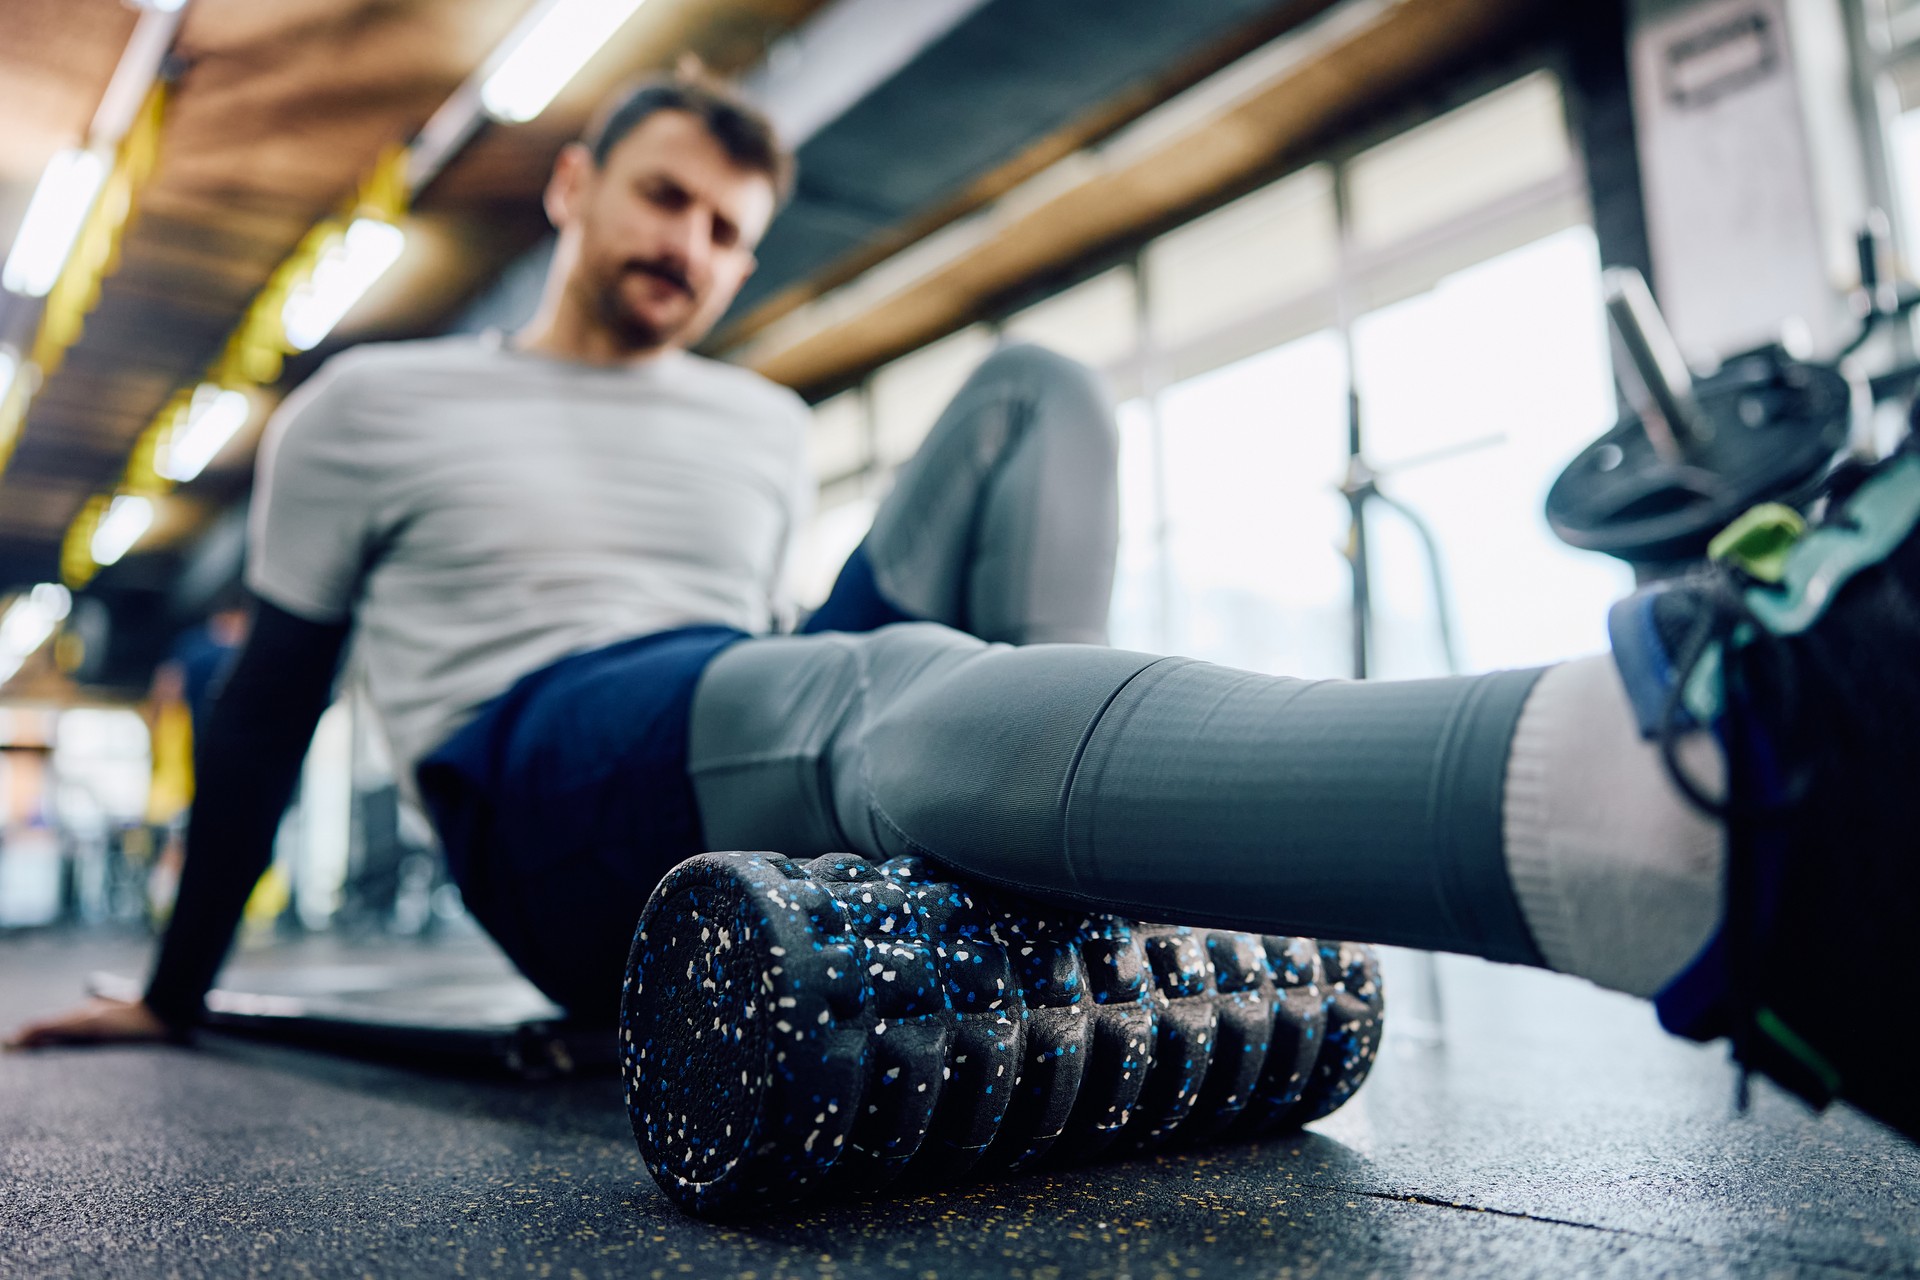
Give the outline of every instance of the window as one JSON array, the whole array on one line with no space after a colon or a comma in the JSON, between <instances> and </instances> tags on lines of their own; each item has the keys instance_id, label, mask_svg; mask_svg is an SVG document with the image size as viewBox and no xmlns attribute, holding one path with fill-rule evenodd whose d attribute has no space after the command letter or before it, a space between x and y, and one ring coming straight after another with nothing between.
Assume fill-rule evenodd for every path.
<instances>
[{"instance_id":1,"label":"window","mask_svg":"<svg viewBox=\"0 0 1920 1280\"><path fill-rule=\"evenodd\" d=\"M1161 399L1166 535L1165 549L1172 588L1168 633L1159 648L1268 673L1332 677L1347 673L1348 568L1340 553L1346 508L1336 489L1344 467L1345 375L1341 348L1333 333L1322 332L1186 381L1168 390Z\"/></svg>"},{"instance_id":2,"label":"window","mask_svg":"<svg viewBox=\"0 0 1920 1280\"><path fill-rule=\"evenodd\" d=\"M1347 167L1354 239L1362 249L1385 246L1470 213L1568 170L1572 157L1556 82L1545 73L1537 73L1360 154Z\"/></svg>"},{"instance_id":3,"label":"window","mask_svg":"<svg viewBox=\"0 0 1920 1280\"><path fill-rule=\"evenodd\" d=\"M808 444L811 465L823 484L829 484L868 469L872 460L871 436L866 398L861 390L853 390L836 395L814 406Z\"/></svg>"},{"instance_id":4,"label":"window","mask_svg":"<svg viewBox=\"0 0 1920 1280\"><path fill-rule=\"evenodd\" d=\"M1894 215L1895 245L1903 257L1903 270L1911 276L1920 260L1920 0L1864 0L1864 13L1855 13L1853 3L1848 6L1848 17L1863 22L1867 53L1853 71L1864 83L1862 96L1873 103L1872 116L1866 122L1867 136L1872 139L1876 125L1885 149L1885 188L1874 190L1873 198ZM1869 183L1878 186L1877 166L1868 164Z\"/></svg>"},{"instance_id":5,"label":"window","mask_svg":"<svg viewBox=\"0 0 1920 1280\"><path fill-rule=\"evenodd\" d=\"M1419 516L1436 536L1460 666L1467 671L1548 661L1604 647L1604 607L1631 585L1624 565L1564 548L1543 525L1543 495L1564 462L1608 425L1614 414L1596 252L1556 80L1542 71L1352 157L1308 166L1144 246L1137 269L1114 268L1007 317L1004 330L1099 366L1130 398L1119 407L1121 532L1112 619L1113 643L1149 651L1178 652L1257 671L1318 677L1352 672L1349 508L1339 489L1348 466L1348 385L1353 378L1362 408L1363 451L1388 495ZM861 438L851 408L827 401L815 426L825 490L815 535L817 596L864 530L885 473L911 454L951 395L992 345L979 326L893 362L869 383L876 448L868 470L850 478L842 469ZM1431 572L1411 523L1385 502L1367 507L1374 616L1371 674L1416 677L1446 670ZM1355 315L1344 334L1338 299Z\"/></svg>"},{"instance_id":6,"label":"window","mask_svg":"<svg viewBox=\"0 0 1920 1280\"><path fill-rule=\"evenodd\" d=\"M1101 370L1133 355L1138 345L1138 307L1131 271L1116 268L1055 295L1009 318L1003 329L1009 338L1034 342Z\"/></svg>"},{"instance_id":7,"label":"window","mask_svg":"<svg viewBox=\"0 0 1920 1280\"><path fill-rule=\"evenodd\" d=\"M1884 11L1882 18L1887 34L1886 43L1898 48L1920 41L1920 0L1879 0Z\"/></svg>"},{"instance_id":8,"label":"window","mask_svg":"<svg viewBox=\"0 0 1920 1280\"><path fill-rule=\"evenodd\" d=\"M900 358L873 374L871 392L876 435L876 463L888 470L909 458L968 375L993 348L994 338L984 326L973 326Z\"/></svg>"},{"instance_id":9,"label":"window","mask_svg":"<svg viewBox=\"0 0 1920 1280\"><path fill-rule=\"evenodd\" d=\"M1614 414L1596 245L1587 227L1561 232L1454 275L1429 292L1365 316L1355 326L1356 365L1367 447L1384 491L1425 519L1439 545L1463 670L1529 665L1605 649L1604 607L1631 588L1631 574L1619 561L1567 549L1545 526L1543 507L1547 487L1569 459L1611 424ZM1373 504L1368 515L1375 631L1373 671L1386 678L1446 673L1425 550L1406 521L1383 504Z\"/></svg>"},{"instance_id":10,"label":"window","mask_svg":"<svg viewBox=\"0 0 1920 1280\"><path fill-rule=\"evenodd\" d=\"M1118 647L1163 653L1170 648L1170 567L1162 551L1164 495L1160 435L1155 413L1146 400L1137 398L1119 404L1116 415L1118 435L1119 538L1114 593L1110 616L1110 639Z\"/></svg>"},{"instance_id":11,"label":"window","mask_svg":"<svg viewBox=\"0 0 1920 1280\"><path fill-rule=\"evenodd\" d=\"M815 608L827 597L842 565L864 535L877 505L873 498L882 483L873 468L873 435L868 392L857 387L814 405L809 444L811 464L821 484L812 521L803 529L794 549L790 585L800 606Z\"/></svg>"},{"instance_id":12,"label":"window","mask_svg":"<svg viewBox=\"0 0 1920 1280\"><path fill-rule=\"evenodd\" d=\"M1208 337L1249 325L1289 300L1310 296L1333 283L1338 266L1338 241L1331 170L1317 164L1169 233L1149 247L1143 255L1155 340L1174 351ZM1263 334L1258 350L1332 323L1331 300L1289 333Z\"/></svg>"}]
</instances>

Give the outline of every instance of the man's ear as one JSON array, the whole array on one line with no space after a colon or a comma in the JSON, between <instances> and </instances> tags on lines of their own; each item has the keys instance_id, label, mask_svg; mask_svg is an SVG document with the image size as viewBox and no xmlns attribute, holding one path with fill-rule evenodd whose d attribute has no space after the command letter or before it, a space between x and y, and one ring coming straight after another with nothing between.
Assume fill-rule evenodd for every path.
<instances>
[{"instance_id":1,"label":"man's ear","mask_svg":"<svg viewBox=\"0 0 1920 1280\"><path fill-rule=\"evenodd\" d=\"M598 170L591 152L584 144L574 142L566 145L557 158L543 196L543 205L551 224L558 230L566 230L577 218L586 192Z\"/></svg>"}]
</instances>

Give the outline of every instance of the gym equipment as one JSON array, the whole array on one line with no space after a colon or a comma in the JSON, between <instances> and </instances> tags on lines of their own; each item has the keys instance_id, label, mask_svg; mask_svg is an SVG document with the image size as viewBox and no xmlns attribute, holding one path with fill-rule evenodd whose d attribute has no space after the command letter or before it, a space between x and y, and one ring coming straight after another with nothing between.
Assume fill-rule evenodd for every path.
<instances>
[{"instance_id":1,"label":"gym equipment","mask_svg":"<svg viewBox=\"0 0 1920 1280\"><path fill-rule=\"evenodd\" d=\"M1641 275L1630 268L1609 268L1602 274L1606 305L1619 356L1616 373L1630 412L1568 465L1548 492L1545 508L1549 526L1567 544L1625 559L1643 580L1668 576L1706 557L1709 541L1739 515L1763 501L1801 507L1818 494L1849 444L1855 399L1841 365L1880 328L1909 314L1920 301L1920 291L1889 281L1881 266L1884 218L1871 220L1858 241L1862 285L1854 298L1863 319L1859 334L1830 362L1804 359L1777 342L1733 356L1700 377L1687 367ZM1902 394L1920 377L1920 366L1909 365L1865 382L1867 393L1876 399Z\"/></svg>"},{"instance_id":2,"label":"gym equipment","mask_svg":"<svg viewBox=\"0 0 1920 1280\"><path fill-rule=\"evenodd\" d=\"M1742 512L1762 501L1800 502L1811 496L1849 436L1850 388L1836 368L1794 358L1777 343L1734 356L1708 377L1693 379L1638 272L1612 267L1604 275L1608 313L1626 358L1620 378L1631 412L1572 461L1551 487L1545 504L1548 523L1563 542L1630 562L1642 576L1663 576L1673 566L1704 558L1709 540Z\"/></svg>"},{"instance_id":3,"label":"gym equipment","mask_svg":"<svg viewBox=\"0 0 1920 1280\"><path fill-rule=\"evenodd\" d=\"M1296 1128L1341 1106L1366 1078L1378 1050L1384 1005L1377 956L1355 944L1144 924L962 889L914 857L872 864L847 853L799 863L771 853L717 853L685 861L658 886L637 928L624 983L619 1048L632 1128L650 1172L676 1204L703 1217L762 1212L824 1195L949 1184L967 1173L1006 1172L1225 1136L1252 1136Z\"/></svg>"}]
</instances>

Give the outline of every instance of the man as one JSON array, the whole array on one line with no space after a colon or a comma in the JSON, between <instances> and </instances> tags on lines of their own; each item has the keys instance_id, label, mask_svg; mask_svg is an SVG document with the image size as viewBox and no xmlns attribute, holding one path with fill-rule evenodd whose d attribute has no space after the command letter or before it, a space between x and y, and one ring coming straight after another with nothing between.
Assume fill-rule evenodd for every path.
<instances>
[{"instance_id":1,"label":"man","mask_svg":"<svg viewBox=\"0 0 1920 1280\"><path fill-rule=\"evenodd\" d=\"M791 174L766 122L730 98L694 83L665 82L629 94L557 162L545 199L559 238L540 312L519 335L364 347L335 360L290 398L268 432L256 493L247 582L259 598L256 629L205 733L185 884L144 1003L103 1002L22 1032L20 1041L159 1035L191 1025L228 946L238 902L258 873L350 633L406 782L418 780L470 908L547 994L584 1016L610 1018L627 937L653 883L673 864L704 849L684 760L692 684L712 654L791 615L780 589L790 546L811 505L803 402L753 374L688 354L735 297ZM1113 424L1084 370L1032 349L1006 351L973 379L921 454L877 559L862 554L810 627L871 628L909 616L879 596L874 575L901 579L918 616L943 617L1006 642L1102 641L1116 525Z\"/></svg>"},{"instance_id":2,"label":"man","mask_svg":"<svg viewBox=\"0 0 1920 1280\"><path fill-rule=\"evenodd\" d=\"M1920 638L1920 454L1902 453L1845 496L1842 517L1805 538L1777 588L1730 567L1617 609L1614 655L1533 671L1404 683L1301 682L1101 648L1114 541L1112 424L1077 369L1028 347L992 357L937 424L804 636L769 635L779 563L804 506L798 402L754 378L685 355L745 279L783 182L784 164L751 114L699 89L644 89L559 161L546 200L561 236L541 316L507 344L411 343L343 356L287 405L263 460L250 582L261 601L255 634L221 701L193 819L182 903L143 1004L95 1003L20 1033L20 1042L156 1037L197 1017L351 626L399 755L416 774L471 908L536 984L584 1016L611 1015L622 946L648 890L680 857L705 848L929 856L978 881L1148 918L1415 945L1555 968L1660 1001L1667 1023L1686 1035L1733 1035L1742 1059L1816 1100L1842 1095L1913 1136L1920 1118L1879 994L1915 977L1920 881L1898 782L1920 759L1911 654ZM1847 973L1813 963L1814 936L1844 939Z\"/></svg>"}]
</instances>

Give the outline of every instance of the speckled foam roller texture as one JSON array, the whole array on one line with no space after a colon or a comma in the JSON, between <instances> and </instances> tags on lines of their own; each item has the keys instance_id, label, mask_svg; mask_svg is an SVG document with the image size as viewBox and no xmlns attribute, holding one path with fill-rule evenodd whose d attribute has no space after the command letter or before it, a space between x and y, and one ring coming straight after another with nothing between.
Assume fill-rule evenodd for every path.
<instances>
[{"instance_id":1,"label":"speckled foam roller texture","mask_svg":"<svg viewBox=\"0 0 1920 1280\"><path fill-rule=\"evenodd\" d=\"M1105 1152L1296 1127L1341 1106L1366 1076L1378 1048L1383 1002L1376 956L1360 945L1142 924L963 890L914 857L873 864L848 854L803 863L766 853L706 854L678 866L657 888L635 934L623 989L621 1051L630 1121L649 1170L678 1204L699 1214L753 1214L824 1194L940 1185L966 1174L1088 1159Z\"/></svg>"}]
</instances>

